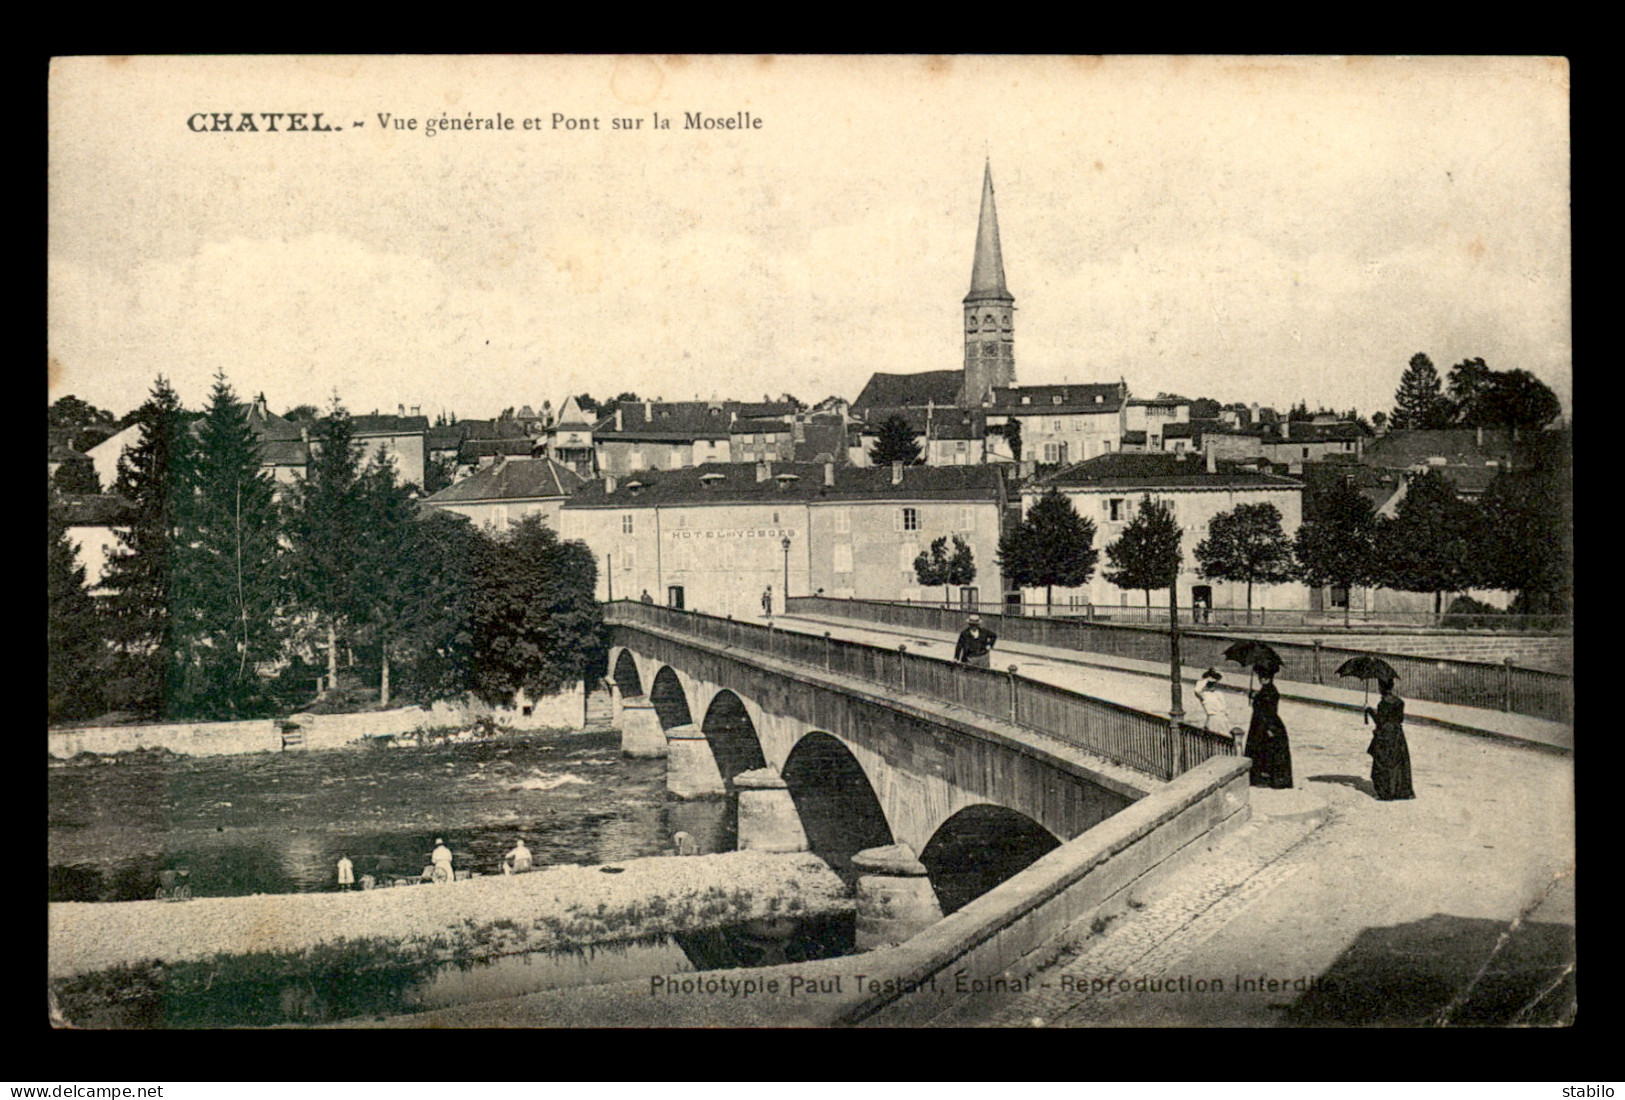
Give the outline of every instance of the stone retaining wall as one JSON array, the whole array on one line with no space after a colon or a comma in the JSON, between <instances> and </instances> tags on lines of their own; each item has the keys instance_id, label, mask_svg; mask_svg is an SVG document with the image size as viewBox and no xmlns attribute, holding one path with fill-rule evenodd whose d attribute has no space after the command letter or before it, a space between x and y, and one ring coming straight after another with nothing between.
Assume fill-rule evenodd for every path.
<instances>
[{"instance_id":1,"label":"stone retaining wall","mask_svg":"<svg viewBox=\"0 0 1625 1100\"><path fill-rule=\"evenodd\" d=\"M285 721L298 725L306 748L334 748L367 737L408 734L421 730L470 727L478 720L488 716L500 725L516 729L581 729L584 723L583 688L579 686L535 702L529 715L520 708L494 708L473 700L459 703L438 702L429 710L414 706L388 710L326 715L294 714ZM260 719L246 721L73 728L48 731L48 754L57 758L68 758L83 752L107 754L145 749L163 749L184 755L226 755L281 750L283 719Z\"/></svg>"},{"instance_id":2,"label":"stone retaining wall","mask_svg":"<svg viewBox=\"0 0 1625 1100\"><path fill-rule=\"evenodd\" d=\"M906 943L870 958L871 974L884 973L891 983L889 992L869 997L849 1007L837 1022L884 1026L921 1026L975 994L973 983L997 977L1070 927L1125 909L1134 889L1199 857L1249 817L1248 760L1221 756L1200 765L1059 848Z\"/></svg>"}]
</instances>

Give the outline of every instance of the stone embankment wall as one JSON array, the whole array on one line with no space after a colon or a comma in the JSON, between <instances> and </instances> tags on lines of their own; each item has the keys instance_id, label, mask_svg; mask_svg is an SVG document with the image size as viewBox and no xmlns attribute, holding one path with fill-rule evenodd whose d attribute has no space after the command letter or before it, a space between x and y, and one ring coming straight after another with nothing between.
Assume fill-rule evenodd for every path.
<instances>
[{"instance_id":1,"label":"stone embankment wall","mask_svg":"<svg viewBox=\"0 0 1625 1100\"><path fill-rule=\"evenodd\" d=\"M48 753L55 758L68 758L83 752L106 754L144 749L163 749L184 755L226 755L280 750L283 720L298 726L306 748L334 748L368 737L408 734L424 730L467 728L487 716L503 727L518 729L581 729L584 722L584 700L580 684L573 689L536 701L528 715L521 708L494 708L472 700L459 703L438 702L430 709L412 707L345 714L295 714L285 720L268 719L228 722L180 723L60 729L48 731Z\"/></svg>"},{"instance_id":2,"label":"stone embankment wall","mask_svg":"<svg viewBox=\"0 0 1625 1100\"><path fill-rule=\"evenodd\" d=\"M158 961L168 964L259 952L293 953L346 941L386 941L408 948L429 948L447 957L484 957L629 939L644 935L702 930L750 920L827 915L851 911L853 904L840 878L817 856L739 852L690 857L654 857L613 864L621 873L605 874L596 866L551 867L524 874L358 892L201 898L185 902L53 903L49 907L49 976L54 979Z\"/></svg>"}]
</instances>

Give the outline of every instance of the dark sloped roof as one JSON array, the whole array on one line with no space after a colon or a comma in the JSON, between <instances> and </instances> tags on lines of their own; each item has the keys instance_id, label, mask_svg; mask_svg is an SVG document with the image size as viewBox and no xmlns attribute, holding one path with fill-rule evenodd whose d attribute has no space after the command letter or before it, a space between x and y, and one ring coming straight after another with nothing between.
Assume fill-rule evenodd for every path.
<instances>
[{"instance_id":1,"label":"dark sloped roof","mask_svg":"<svg viewBox=\"0 0 1625 1100\"><path fill-rule=\"evenodd\" d=\"M791 431L791 425L786 421L777 419L757 418L747 419L741 418L731 424L729 430L731 435L754 433L782 433Z\"/></svg>"},{"instance_id":2,"label":"dark sloped roof","mask_svg":"<svg viewBox=\"0 0 1625 1100\"><path fill-rule=\"evenodd\" d=\"M297 438L290 440L268 439L261 442L258 447L258 456L262 465L302 466L308 465L310 459L309 446Z\"/></svg>"},{"instance_id":3,"label":"dark sloped roof","mask_svg":"<svg viewBox=\"0 0 1625 1100\"><path fill-rule=\"evenodd\" d=\"M512 418L463 420L452 426L462 430L462 440L485 440L531 438L531 433L527 431L525 424Z\"/></svg>"},{"instance_id":4,"label":"dark sloped roof","mask_svg":"<svg viewBox=\"0 0 1625 1100\"><path fill-rule=\"evenodd\" d=\"M134 507L127 499L116 494L67 494L57 496L52 505L52 509L57 519L69 526L118 526L130 523L134 515Z\"/></svg>"},{"instance_id":5,"label":"dark sloped roof","mask_svg":"<svg viewBox=\"0 0 1625 1100\"><path fill-rule=\"evenodd\" d=\"M773 463L769 479L759 481L757 463L711 463L679 470L638 472L634 478L620 479L615 493L606 493L604 480L589 482L564 504L567 509L683 504L710 504L785 501L999 499L1003 475L999 467L988 465L935 467L911 466L903 468L901 484L893 485L891 467L867 468L835 465L835 486L825 486L823 463ZM634 480L642 486L635 493L626 487ZM780 481L783 474L795 474L794 480Z\"/></svg>"},{"instance_id":6,"label":"dark sloped roof","mask_svg":"<svg viewBox=\"0 0 1625 1100\"><path fill-rule=\"evenodd\" d=\"M461 422L432 427L426 432L425 445L428 450L435 451L456 450L467 437L466 423Z\"/></svg>"},{"instance_id":7,"label":"dark sloped roof","mask_svg":"<svg viewBox=\"0 0 1625 1100\"><path fill-rule=\"evenodd\" d=\"M61 443L51 446L48 455L48 461L64 463L92 461L88 456Z\"/></svg>"},{"instance_id":8,"label":"dark sloped roof","mask_svg":"<svg viewBox=\"0 0 1625 1100\"><path fill-rule=\"evenodd\" d=\"M458 450L458 460L465 463L474 461L482 457L495 456L530 456L537 442L527 437L504 439L466 439Z\"/></svg>"},{"instance_id":9,"label":"dark sloped roof","mask_svg":"<svg viewBox=\"0 0 1625 1100\"><path fill-rule=\"evenodd\" d=\"M1116 413L1123 407L1124 389L1120 383L1087 383L1007 387L994 387L993 411L1015 415L1028 414Z\"/></svg>"},{"instance_id":10,"label":"dark sloped roof","mask_svg":"<svg viewBox=\"0 0 1625 1100\"><path fill-rule=\"evenodd\" d=\"M1511 457L1517 449L1508 430L1483 430L1483 445L1478 444L1478 432L1474 429L1423 430L1396 429L1374 439L1365 449L1365 460L1369 465L1403 467L1425 462L1428 458L1436 456L1444 457L1452 463L1481 463L1487 460Z\"/></svg>"},{"instance_id":11,"label":"dark sloped roof","mask_svg":"<svg viewBox=\"0 0 1625 1100\"><path fill-rule=\"evenodd\" d=\"M401 416L390 414L369 414L352 417L352 430L356 435L397 434L411 434L427 432L430 420L424 416Z\"/></svg>"},{"instance_id":12,"label":"dark sloped roof","mask_svg":"<svg viewBox=\"0 0 1625 1100\"><path fill-rule=\"evenodd\" d=\"M964 378L962 370L955 369L902 374L874 373L851 406L856 413L875 408L924 407L928 405L952 405L957 402Z\"/></svg>"},{"instance_id":13,"label":"dark sloped roof","mask_svg":"<svg viewBox=\"0 0 1625 1100\"><path fill-rule=\"evenodd\" d=\"M1154 453L1148 454L1112 453L1096 457L1035 481L1033 487L1143 488L1301 488L1303 483L1295 479L1243 469L1237 462L1218 460L1215 473L1209 474L1202 456L1183 458L1179 455Z\"/></svg>"},{"instance_id":14,"label":"dark sloped roof","mask_svg":"<svg viewBox=\"0 0 1625 1100\"><path fill-rule=\"evenodd\" d=\"M1147 434L1145 430L1130 430L1122 432L1121 442L1126 445L1144 445L1147 441Z\"/></svg>"},{"instance_id":15,"label":"dark sloped roof","mask_svg":"<svg viewBox=\"0 0 1625 1100\"><path fill-rule=\"evenodd\" d=\"M845 426L838 418L828 419L814 419L805 424L803 438L794 443L794 456L797 461L814 462L820 454L826 454L844 463L847 435Z\"/></svg>"},{"instance_id":16,"label":"dark sloped roof","mask_svg":"<svg viewBox=\"0 0 1625 1100\"><path fill-rule=\"evenodd\" d=\"M732 412L724 403L697 402L638 402L622 403L618 409L621 421L621 429L616 429L616 413L612 412L600 420L593 428L595 437L604 441L635 440L678 442L702 438L727 439Z\"/></svg>"},{"instance_id":17,"label":"dark sloped roof","mask_svg":"<svg viewBox=\"0 0 1625 1100\"><path fill-rule=\"evenodd\" d=\"M531 500L564 497L576 491L584 481L568 467L547 458L538 457L533 459L510 460L484 469L431 495L425 502L432 504L462 503L497 500Z\"/></svg>"}]
</instances>

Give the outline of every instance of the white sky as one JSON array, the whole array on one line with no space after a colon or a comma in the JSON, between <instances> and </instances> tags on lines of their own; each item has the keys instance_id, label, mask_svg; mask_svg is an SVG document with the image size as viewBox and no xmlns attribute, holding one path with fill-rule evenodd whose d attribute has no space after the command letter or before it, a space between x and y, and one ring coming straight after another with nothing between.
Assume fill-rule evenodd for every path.
<instances>
[{"instance_id":1,"label":"white sky","mask_svg":"<svg viewBox=\"0 0 1625 1100\"><path fill-rule=\"evenodd\" d=\"M58 61L50 84L49 400L70 392L119 414L138 404L162 371L194 408L221 367L241 395L264 391L273 410L327 402L336 388L353 413L413 405L475 418L584 391L666 397L855 396L871 372L958 368L984 157L991 155L1008 286L1015 297L1018 382L1127 380L1133 392L1386 410L1409 356L1425 350L1442 372L1467 356L1534 372L1569 406L1572 357L1567 63L1542 59L1158 59L138 58ZM380 129L377 116L496 115L599 117L601 130L422 133ZM339 133L192 133L193 111L321 111ZM762 117L758 131L684 131L683 111ZM612 132L612 117L644 118L641 131ZM652 112L677 119L671 131L650 130Z\"/></svg>"}]
</instances>

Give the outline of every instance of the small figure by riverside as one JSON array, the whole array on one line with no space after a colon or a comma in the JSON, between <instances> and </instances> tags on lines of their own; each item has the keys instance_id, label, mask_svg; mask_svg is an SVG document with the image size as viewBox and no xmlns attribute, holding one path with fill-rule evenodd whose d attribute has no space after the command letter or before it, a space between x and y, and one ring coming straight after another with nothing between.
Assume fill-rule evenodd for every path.
<instances>
[{"instance_id":1,"label":"small figure by riverside","mask_svg":"<svg viewBox=\"0 0 1625 1100\"><path fill-rule=\"evenodd\" d=\"M979 614L971 614L965 629L959 635L955 652L955 661L982 668L989 668L991 661L991 651L997 639L997 634L982 627Z\"/></svg>"},{"instance_id":2,"label":"small figure by riverside","mask_svg":"<svg viewBox=\"0 0 1625 1100\"><path fill-rule=\"evenodd\" d=\"M452 883L455 879L452 851L445 845L443 838L436 838L436 846L431 855L431 867L427 870L431 881L438 883Z\"/></svg>"},{"instance_id":3,"label":"small figure by riverside","mask_svg":"<svg viewBox=\"0 0 1625 1100\"><path fill-rule=\"evenodd\" d=\"M1273 682L1275 670L1267 666L1258 666L1253 669L1261 685L1252 694L1252 717L1246 741L1245 755L1251 759L1250 785L1286 789L1294 786L1289 741L1286 729L1278 714L1280 695Z\"/></svg>"},{"instance_id":4,"label":"small figure by riverside","mask_svg":"<svg viewBox=\"0 0 1625 1100\"><path fill-rule=\"evenodd\" d=\"M1375 724L1375 731L1367 751L1372 757L1371 780L1379 801L1415 799L1408 746L1403 730L1404 703L1397 694L1393 679L1379 679L1378 684L1381 696L1377 709L1366 708L1366 713Z\"/></svg>"},{"instance_id":5,"label":"small figure by riverside","mask_svg":"<svg viewBox=\"0 0 1625 1100\"><path fill-rule=\"evenodd\" d=\"M525 844L521 836L516 842L515 846L504 855L503 874L508 875L530 871L532 867L532 853Z\"/></svg>"},{"instance_id":6,"label":"small figure by riverside","mask_svg":"<svg viewBox=\"0 0 1625 1100\"><path fill-rule=\"evenodd\" d=\"M346 853L341 853L341 857L337 864L337 882L340 890L349 891L355 889L355 878L353 864Z\"/></svg>"}]
</instances>

